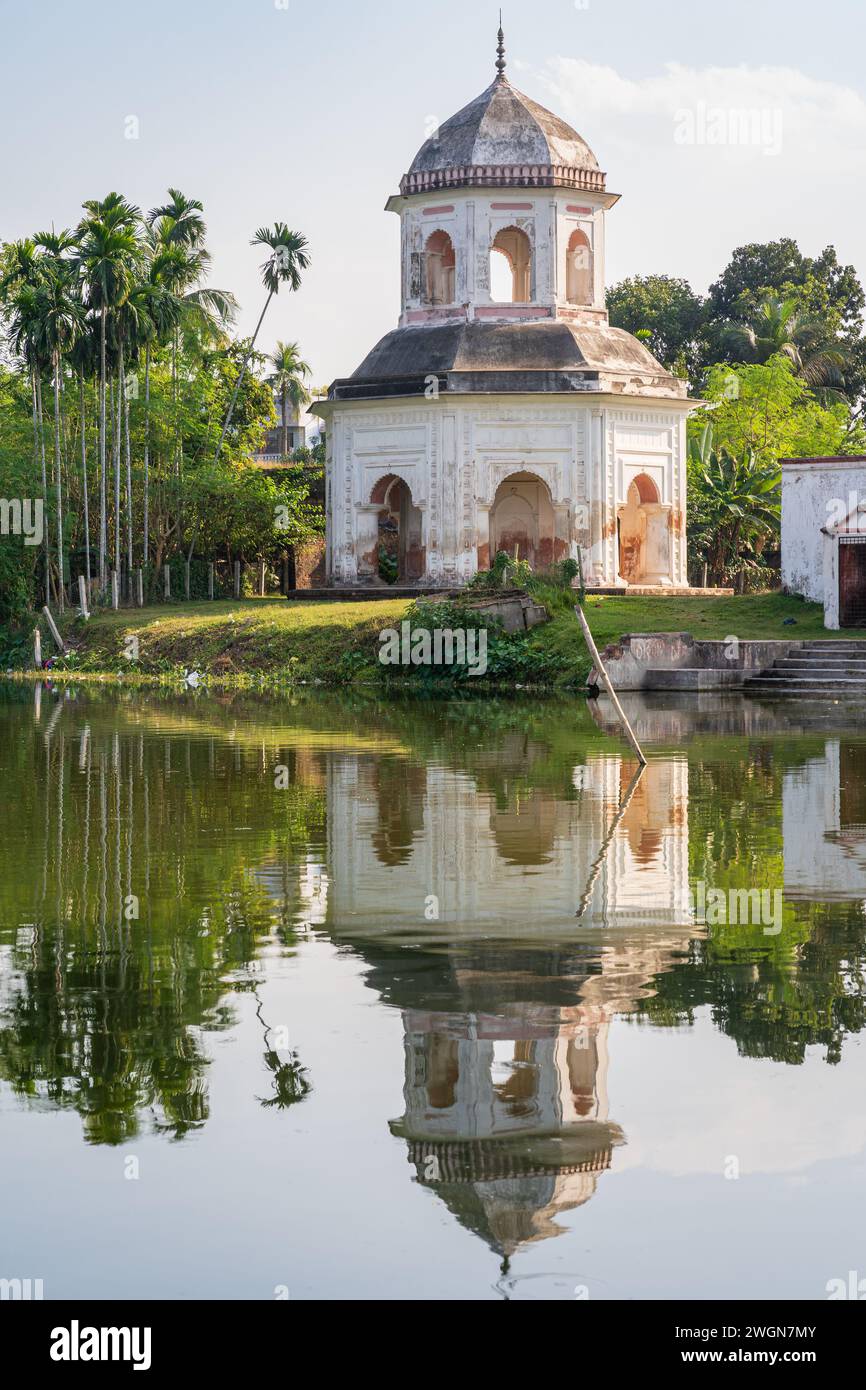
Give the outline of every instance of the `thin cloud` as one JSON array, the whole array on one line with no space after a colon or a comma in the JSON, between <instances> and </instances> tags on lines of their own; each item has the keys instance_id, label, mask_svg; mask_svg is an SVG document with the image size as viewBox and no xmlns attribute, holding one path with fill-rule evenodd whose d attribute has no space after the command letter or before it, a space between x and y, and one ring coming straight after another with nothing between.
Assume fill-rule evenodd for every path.
<instances>
[{"instance_id":1,"label":"thin cloud","mask_svg":"<svg viewBox=\"0 0 866 1390\"><path fill-rule=\"evenodd\" d=\"M670 61L659 71L636 78L582 59L557 56L538 72L525 68L516 81L577 128L608 173L608 186L625 198L609 218L607 279L609 284L631 274L664 273L683 276L701 291L718 275L735 247L751 242L793 236L807 253L816 254L829 243L866 278L866 234L855 194L866 171L866 99L850 86L816 78L794 67L751 65L696 67Z\"/></svg>"}]
</instances>

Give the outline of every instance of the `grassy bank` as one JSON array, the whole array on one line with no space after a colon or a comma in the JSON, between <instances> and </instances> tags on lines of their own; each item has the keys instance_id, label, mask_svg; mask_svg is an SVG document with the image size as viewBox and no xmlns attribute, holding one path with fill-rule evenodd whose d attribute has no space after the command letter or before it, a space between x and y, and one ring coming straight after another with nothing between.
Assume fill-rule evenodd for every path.
<instances>
[{"instance_id":1,"label":"grassy bank","mask_svg":"<svg viewBox=\"0 0 866 1390\"><path fill-rule=\"evenodd\" d=\"M167 605L117 612L96 612L87 624L68 617L64 631L73 651L55 670L94 678L173 682L192 669L211 681L233 686L315 684L334 686L381 683L389 677L378 661L379 634L384 628L398 627L410 611L410 601L291 603L280 599ZM587 599L587 614L600 649L628 633L685 631L702 638L788 638L792 640L832 636L824 630L822 609L795 598L775 594L739 598L611 597ZM502 672L501 681L550 688L582 687L590 664L568 592L535 582L536 598L547 604L551 622L512 639L492 631L493 671ZM46 633L42 650L54 650ZM397 677L405 685L405 672Z\"/></svg>"}]
</instances>

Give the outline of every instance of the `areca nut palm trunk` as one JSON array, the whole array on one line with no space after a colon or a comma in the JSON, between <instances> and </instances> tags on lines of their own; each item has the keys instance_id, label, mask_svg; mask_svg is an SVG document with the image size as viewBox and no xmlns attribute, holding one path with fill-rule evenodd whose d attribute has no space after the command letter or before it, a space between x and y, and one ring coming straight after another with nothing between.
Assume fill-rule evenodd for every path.
<instances>
[{"instance_id":1,"label":"areca nut palm trunk","mask_svg":"<svg viewBox=\"0 0 866 1390\"><path fill-rule=\"evenodd\" d=\"M45 444L41 373L37 369L36 382L36 389L39 441L41 454L41 475L44 504L45 578L45 589L46 605L50 605L51 599L51 569L50 548L49 503L46 454Z\"/></svg>"},{"instance_id":2,"label":"areca nut palm trunk","mask_svg":"<svg viewBox=\"0 0 866 1390\"><path fill-rule=\"evenodd\" d=\"M148 341L145 348L145 409L144 434L143 479L143 555L142 565L146 576L148 568L149 544L149 477L150 455L150 345Z\"/></svg>"},{"instance_id":3,"label":"areca nut palm trunk","mask_svg":"<svg viewBox=\"0 0 866 1390\"><path fill-rule=\"evenodd\" d=\"M39 466L41 452L41 479L43 506L44 582L45 586L45 603L50 605L50 550L48 514L47 476L42 435L37 367L33 365L31 373L33 425L34 429L34 446L37 466Z\"/></svg>"},{"instance_id":4,"label":"areca nut palm trunk","mask_svg":"<svg viewBox=\"0 0 866 1390\"><path fill-rule=\"evenodd\" d=\"M106 358L106 307L103 302L100 317L100 418L99 441L100 463L100 516L99 559L100 586L103 591L106 586L107 534L107 492L106 407L107 403Z\"/></svg>"},{"instance_id":5,"label":"areca nut palm trunk","mask_svg":"<svg viewBox=\"0 0 866 1390\"><path fill-rule=\"evenodd\" d=\"M123 388L124 396L124 420L125 442L126 478L127 530L129 583L131 588L134 566L133 543L133 489L131 451L129 394L124 380Z\"/></svg>"},{"instance_id":6,"label":"areca nut palm trunk","mask_svg":"<svg viewBox=\"0 0 866 1390\"><path fill-rule=\"evenodd\" d=\"M81 436L82 474L85 547L85 562L88 603L90 602L90 589L92 577L91 570L91 558L87 458L86 427L86 403L84 370L82 366L79 373L80 420Z\"/></svg>"},{"instance_id":7,"label":"areca nut palm trunk","mask_svg":"<svg viewBox=\"0 0 866 1390\"><path fill-rule=\"evenodd\" d=\"M56 516L58 538L57 542L58 562L58 592L59 608L62 614L65 608L63 524L62 469L60 412L60 389L61 355L59 346L55 346L53 354L54 429L54 458L56 485Z\"/></svg>"},{"instance_id":8,"label":"areca nut palm trunk","mask_svg":"<svg viewBox=\"0 0 866 1390\"><path fill-rule=\"evenodd\" d=\"M119 360L117 374L117 391L114 460L115 524L114 568L119 582L121 569L121 450L122 402L123 352L122 336L119 345Z\"/></svg>"}]
</instances>

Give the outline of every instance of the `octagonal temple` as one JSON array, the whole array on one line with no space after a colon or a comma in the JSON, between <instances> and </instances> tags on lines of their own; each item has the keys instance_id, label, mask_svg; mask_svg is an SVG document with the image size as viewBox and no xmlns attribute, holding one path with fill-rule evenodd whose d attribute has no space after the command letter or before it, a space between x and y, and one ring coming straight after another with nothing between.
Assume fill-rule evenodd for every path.
<instances>
[{"instance_id":1,"label":"octagonal temple","mask_svg":"<svg viewBox=\"0 0 866 1390\"><path fill-rule=\"evenodd\" d=\"M636 337L609 324L605 298L605 218L617 201L590 147L566 123L512 86L507 75L501 30L496 79L479 97L441 126L423 146L387 207L402 219L401 314L398 326L377 343L352 376L335 382L316 408L327 427L327 572L330 585L353 588L393 581L420 588L453 587L466 583L501 550L542 568L580 553L589 588L686 587L686 419L693 406L684 381L668 373Z\"/></svg>"}]
</instances>

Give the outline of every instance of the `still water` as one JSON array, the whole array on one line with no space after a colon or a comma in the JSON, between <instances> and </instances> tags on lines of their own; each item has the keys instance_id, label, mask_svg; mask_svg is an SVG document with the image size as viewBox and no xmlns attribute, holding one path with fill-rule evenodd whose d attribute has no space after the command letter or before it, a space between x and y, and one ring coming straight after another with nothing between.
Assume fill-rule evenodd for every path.
<instances>
[{"instance_id":1,"label":"still water","mask_svg":"<svg viewBox=\"0 0 866 1390\"><path fill-rule=\"evenodd\" d=\"M45 1298L399 1298L438 1299L825 1298L828 1281L866 1274L866 1006L866 733L844 705L769 704L713 695L628 701L651 762L641 778L603 703L381 703L359 700L105 694L13 687L0 690L0 1170L0 1278L43 1279Z\"/></svg>"}]
</instances>

